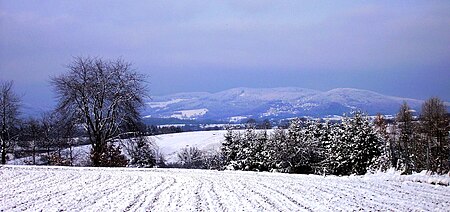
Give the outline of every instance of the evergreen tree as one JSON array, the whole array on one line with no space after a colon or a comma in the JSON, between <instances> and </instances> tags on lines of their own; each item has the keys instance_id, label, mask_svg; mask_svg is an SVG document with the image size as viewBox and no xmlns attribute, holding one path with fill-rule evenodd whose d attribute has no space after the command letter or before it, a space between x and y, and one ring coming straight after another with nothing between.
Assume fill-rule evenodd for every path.
<instances>
[{"instance_id":1,"label":"evergreen tree","mask_svg":"<svg viewBox=\"0 0 450 212\"><path fill-rule=\"evenodd\" d=\"M327 145L327 152L328 158L327 156L328 173L335 174L351 174L350 152L351 148L350 150L351 139L348 134L347 129L348 118L345 118L342 124L337 124L333 126L330 137L331 138Z\"/></svg>"},{"instance_id":2,"label":"evergreen tree","mask_svg":"<svg viewBox=\"0 0 450 212\"><path fill-rule=\"evenodd\" d=\"M283 165L283 159L287 158L285 150L285 146L287 139L287 135L284 129L280 128L276 128L270 136L265 148L265 154L267 158L266 161L267 165L270 170L278 171L282 171L283 168L287 168L288 167Z\"/></svg>"},{"instance_id":3,"label":"evergreen tree","mask_svg":"<svg viewBox=\"0 0 450 212\"><path fill-rule=\"evenodd\" d=\"M358 111L357 110L352 118L344 118L341 124L333 130L332 140L329 145L330 150L329 161L330 168L332 173L341 175L354 174L365 174L368 168L374 163L376 158L380 155L380 145L379 140L367 116Z\"/></svg>"},{"instance_id":4,"label":"evergreen tree","mask_svg":"<svg viewBox=\"0 0 450 212\"><path fill-rule=\"evenodd\" d=\"M230 166L228 168L234 167L232 169L236 168L234 166L237 162L238 151L240 151L239 147L240 147L239 143L238 134L234 133L232 129L229 127L227 127L227 132L224 136L225 139L221 147L221 153L222 155L224 168L228 166Z\"/></svg>"},{"instance_id":5,"label":"evergreen tree","mask_svg":"<svg viewBox=\"0 0 450 212\"><path fill-rule=\"evenodd\" d=\"M258 164L256 157L256 151L260 148L259 143L257 138L257 134L255 131L255 125L251 124L253 125L247 125L247 128L243 136L243 139L241 139L241 145L242 151L239 152L238 157L238 162L240 165L241 169L246 170L257 170Z\"/></svg>"},{"instance_id":6,"label":"evergreen tree","mask_svg":"<svg viewBox=\"0 0 450 212\"><path fill-rule=\"evenodd\" d=\"M134 142L130 142L131 146L131 151L129 152L131 159L130 164L131 166L135 166L141 168L150 168L155 166L156 164L156 153L154 149L149 141L147 141L147 137L139 136L141 137L133 138Z\"/></svg>"},{"instance_id":7,"label":"evergreen tree","mask_svg":"<svg viewBox=\"0 0 450 212\"><path fill-rule=\"evenodd\" d=\"M398 145L399 160L397 166L398 169L402 169L406 173L411 173L414 168L413 160L413 155L410 150L413 149L414 142L413 138L414 136L412 111L405 101L402 105L396 118L397 123L399 132Z\"/></svg>"},{"instance_id":8,"label":"evergreen tree","mask_svg":"<svg viewBox=\"0 0 450 212\"><path fill-rule=\"evenodd\" d=\"M307 161L305 156L306 152L306 146L303 142L303 135L302 128L303 122L297 118L292 120L287 131L287 140L285 141L284 150L287 154L282 159L283 162L289 166L285 168L287 172L298 172L300 167Z\"/></svg>"},{"instance_id":9,"label":"evergreen tree","mask_svg":"<svg viewBox=\"0 0 450 212\"><path fill-rule=\"evenodd\" d=\"M117 146L112 143L108 143L106 149L106 151L100 155L99 160L103 166L108 167L125 167L128 163L128 161L124 155L122 154L120 146ZM91 155L95 154L93 149L91 149Z\"/></svg>"},{"instance_id":10,"label":"evergreen tree","mask_svg":"<svg viewBox=\"0 0 450 212\"><path fill-rule=\"evenodd\" d=\"M377 114L376 119L375 117L374 124L375 130L381 142L380 151L381 152L380 156L377 160L372 169L382 170L384 171L392 167L395 167L395 163L393 163L393 158L392 156L394 151L392 143L392 140L388 133L387 128L388 127L384 116L380 114Z\"/></svg>"},{"instance_id":11,"label":"evergreen tree","mask_svg":"<svg viewBox=\"0 0 450 212\"><path fill-rule=\"evenodd\" d=\"M304 138L303 142L305 147L306 159L306 163L304 164L305 172L309 173L318 172L323 172L321 170L322 163L325 159L325 155L324 146L328 139L328 124L326 123L322 124L318 122L311 121L307 121L303 130L303 138Z\"/></svg>"},{"instance_id":12,"label":"evergreen tree","mask_svg":"<svg viewBox=\"0 0 450 212\"><path fill-rule=\"evenodd\" d=\"M267 144L269 140L269 136L266 130L260 131L262 132L257 133L257 137L256 142L254 145L253 151L255 156L255 161L257 165L257 170L260 171L268 171L269 169L268 158L270 158L270 155L267 155Z\"/></svg>"}]
</instances>

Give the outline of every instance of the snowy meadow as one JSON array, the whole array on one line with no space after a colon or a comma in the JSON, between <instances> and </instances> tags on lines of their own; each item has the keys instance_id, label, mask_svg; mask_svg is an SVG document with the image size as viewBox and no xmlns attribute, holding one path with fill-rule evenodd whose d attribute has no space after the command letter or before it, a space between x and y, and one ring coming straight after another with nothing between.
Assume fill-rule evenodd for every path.
<instances>
[{"instance_id":1,"label":"snowy meadow","mask_svg":"<svg viewBox=\"0 0 450 212\"><path fill-rule=\"evenodd\" d=\"M408 211L447 211L450 206L450 187L417 182L410 178L403 177L394 173L380 173L372 175L339 177L335 176L302 175L232 171L189 170L183 169L151 169L66 167L4 166L0 169L0 211L7 211L122 211L331 211L342 210L346 211L359 210ZM417 179L427 177L418 174Z\"/></svg>"}]
</instances>

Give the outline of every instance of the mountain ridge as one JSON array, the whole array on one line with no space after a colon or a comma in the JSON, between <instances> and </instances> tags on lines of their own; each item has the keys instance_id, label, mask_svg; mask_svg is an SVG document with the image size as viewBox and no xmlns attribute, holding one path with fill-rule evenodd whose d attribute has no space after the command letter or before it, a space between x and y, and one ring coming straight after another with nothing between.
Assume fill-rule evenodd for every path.
<instances>
[{"instance_id":1,"label":"mountain ridge","mask_svg":"<svg viewBox=\"0 0 450 212\"><path fill-rule=\"evenodd\" d=\"M338 115L350 112L357 109L372 115L379 113L388 115L392 115L396 114L402 103L407 102L412 109L419 111L421 106L424 101L416 99L384 95L373 91L353 88L337 88L326 91L322 91L297 87L256 88L239 87L213 93L205 92L186 92L154 97L152 101L148 102L144 113L145 117L162 118L199 119L210 119L227 121L237 119L235 117L263 119L279 119L303 116L322 117Z\"/></svg>"}]
</instances>

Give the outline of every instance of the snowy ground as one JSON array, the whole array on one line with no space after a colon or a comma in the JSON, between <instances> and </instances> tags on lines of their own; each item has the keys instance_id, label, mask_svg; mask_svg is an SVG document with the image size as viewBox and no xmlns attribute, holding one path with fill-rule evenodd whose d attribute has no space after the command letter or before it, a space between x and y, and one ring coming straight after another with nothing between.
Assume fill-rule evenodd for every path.
<instances>
[{"instance_id":1,"label":"snowy ground","mask_svg":"<svg viewBox=\"0 0 450 212\"><path fill-rule=\"evenodd\" d=\"M177 162L177 154L181 148L190 147L196 147L202 150L208 151L209 150L219 150L222 142L224 141L224 136L227 131L225 130L219 130L215 131L203 131L189 132L159 135L155 136L151 136L153 140L159 148L159 149L165 156L168 162Z\"/></svg>"},{"instance_id":2,"label":"snowy ground","mask_svg":"<svg viewBox=\"0 0 450 212\"><path fill-rule=\"evenodd\" d=\"M189 147L196 147L202 150L208 151L215 150L219 150L221 144L224 140L224 134L228 131L224 130L218 130L216 131L204 131L186 132L180 133L166 134L154 136L150 136L150 139L158 146L159 150L165 157L168 162L177 162L177 154L182 148ZM79 146L74 148L74 153L75 157L74 166L82 166L86 164L86 160L88 159L91 146L89 145L85 145L83 146ZM27 164L26 161L32 161L31 157L24 158L20 158L8 161L7 163L11 165L22 165Z\"/></svg>"},{"instance_id":3,"label":"snowy ground","mask_svg":"<svg viewBox=\"0 0 450 212\"><path fill-rule=\"evenodd\" d=\"M272 173L263 173L249 172L164 169L75 168L20 166L5 166L0 168L0 211L58 211L62 210L67 211L188 211L327 211L348 210L419 211L450 211L450 187L410 181L388 173L362 176L339 177L333 176L295 175Z\"/></svg>"}]
</instances>

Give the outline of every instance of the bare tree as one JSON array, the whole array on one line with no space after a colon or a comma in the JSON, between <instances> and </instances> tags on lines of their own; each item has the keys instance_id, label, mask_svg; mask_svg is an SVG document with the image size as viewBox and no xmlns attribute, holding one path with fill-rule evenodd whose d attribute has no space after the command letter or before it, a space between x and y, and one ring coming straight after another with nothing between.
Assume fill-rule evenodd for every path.
<instances>
[{"instance_id":1,"label":"bare tree","mask_svg":"<svg viewBox=\"0 0 450 212\"><path fill-rule=\"evenodd\" d=\"M204 166L202 157L203 153L201 150L196 147L192 147L186 146L187 147L181 149L179 153L177 154L178 160L182 167L187 168L201 168Z\"/></svg>"},{"instance_id":2,"label":"bare tree","mask_svg":"<svg viewBox=\"0 0 450 212\"><path fill-rule=\"evenodd\" d=\"M443 101L436 97L433 97L423 103L422 108L421 123L423 131L426 135L427 139L427 166L428 170L436 171L441 172L449 171L450 161L450 147L448 138L449 136L449 120L447 115L447 111Z\"/></svg>"},{"instance_id":3,"label":"bare tree","mask_svg":"<svg viewBox=\"0 0 450 212\"><path fill-rule=\"evenodd\" d=\"M57 113L57 128L59 141L58 142L58 146L59 151L58 152L58 156L61 157L61 150L65 148L68 148L67 156L66 156L69 162L68 166L69 165L73 165L75 155L74 154L74 146L76 145L77 141L76 137L80 135L80 133L75 121L77 121L75 119L66 114Z\"/></svg>"},{"instance_id":4,"label":"bare tree","mask_svg":"<svg viewBox=\"0 0 450 212\"><path fill-rule=\"evenodd\" d=\"M50 156L50 153L54 150L58 150L59 153L61 149L60 147L59 138L62 137L58 134L61 132L58 128L58 123L59 125L57 118L56 113L46 112L47 113L43 113L41 119L42 131L43 139L42 137L41 147L46 149L47 156Z\"/></svg>"},{"instance_id":5,"label":"bare tree","mask_svg":"<svg viewBox=\"0 0 450 212\"><path fill-rule=\"evenodd\" d=\"M73 120L58 111L53 111L51 112L44 113L41 119L43 131L43 137L41 142L42 146L41 147L46 149L48 160L49 165L73 165L73 148L75 140L76 132L77 132L75 123L72 123Z\"/></svg>"},{"instance_id":6,"label":"bare tree","mask_svg":"<svg viewBox=\"0 0 450 212\"><path fill-rule=\"evenodd\" d=\"M30 152L32 157L32 161L30 161L31 164L36 165L36 157L41 147L46 146L42 144L44 144L45 138L44 127L40 119L34 118L28 118L24 123L22 126L21 135L21 140L26 143L24 147L27 149L27 152Z\"/></svg>"},{"instance_id":7,"label":"bare tree","mask_svg":"<svg viewBox=\"0 0 450 212\"><path fill-rule=\"evenodd\" d=\"M14 140L18 135L15 130L17 126L19 113L20 101L19 97L13 92L13 84L12 80L7 82L0 83L0 136L1 158L1 163L4 164L6 163L6 157L7 151L14 145Z\"/></svg>"},{"instance_id":8,"label":"bare tree","mask_svg":"<svg viewBox=\"0 0 450 212\"><path fill-rule=\"evenodd\" d=\"M111 141L123 132L123 127L139 119L139 108L144 105L144 100L147 90L144 84L145 77L131 69L131 64L121 59L111 60L104 60L99 58L83 57L76 57L68 67L68 73L52 78L52 83L59 99L58 110L62 110L66 113L70 113L85 129L88 138L92 146L92 150L91 159L94 166L102 166L101 161L102 154L106 154L107 148L107 143Z\"/></svg>"}]
</instances>

